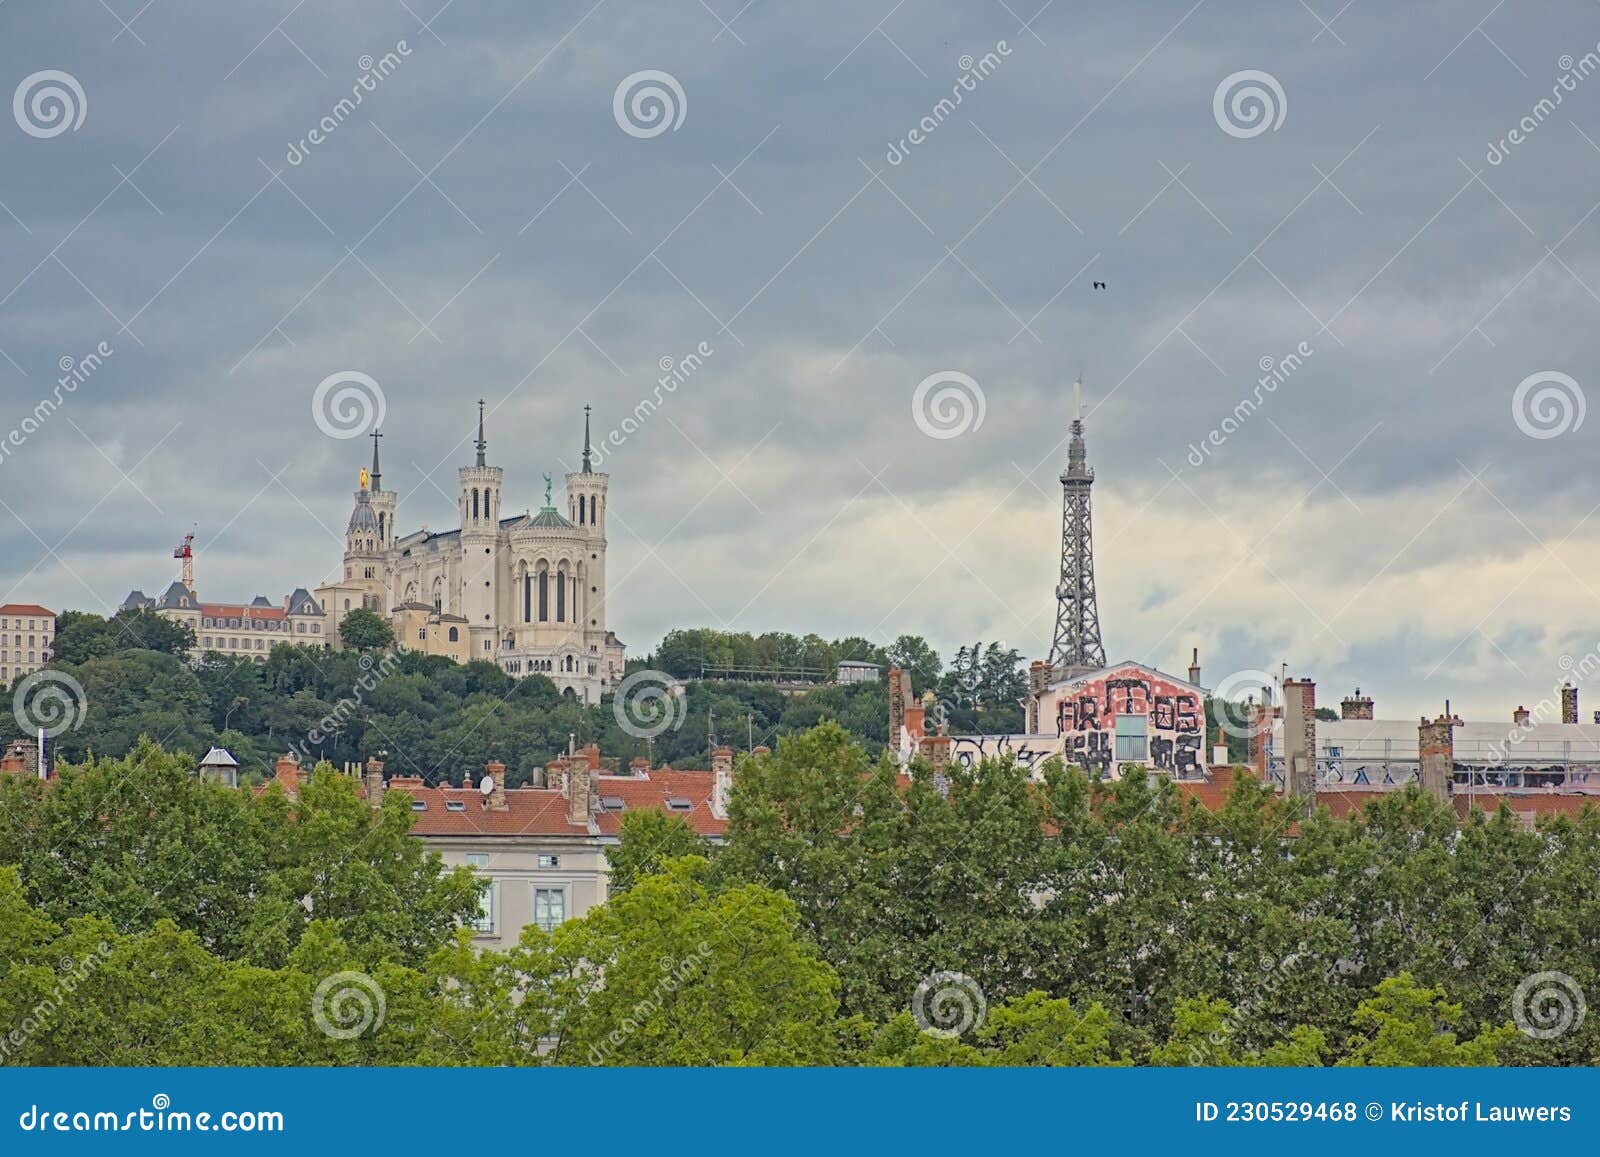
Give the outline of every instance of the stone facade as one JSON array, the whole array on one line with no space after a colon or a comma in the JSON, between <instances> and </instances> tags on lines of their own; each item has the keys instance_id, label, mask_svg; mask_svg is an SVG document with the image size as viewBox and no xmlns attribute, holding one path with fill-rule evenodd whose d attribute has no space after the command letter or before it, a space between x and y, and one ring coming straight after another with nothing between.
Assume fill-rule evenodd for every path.
<instances>
[{"instance_id":1,"label":"stone facade","mask_svg":"<svg viewBox=\"0 0 1600 1157\"><path fill-rule=\"evenodd\" d=\"M136 589L122 602L122 609L150 609L173 621L186 624L195 632L196 646L193 657L196 662L206 653L214 651L232 657L264 663L274 645L304 645L328 649L337 639L330 636L327 617L321 604L305 588L298 588L278 607L259 594L249 603L208 603L200 600L195 590L175 580L158 599L149 598Z\"/></svg>"},{"instance_id":2,"label":"stone facade","mask_svg":"<svg viewBox=\"0 0 1600 1157\"><path fill-rule=\"evenodd\" d=\"M16 679L38 670L49 661L53 644L56 620L54 613L38 604L0 604L0 687L7 687Z\"/></svg>"},{"instance_id":3,"label":"stone facade","mask_svg":"<svg viewBox=\"0 0 1600 1157\"><path fill-rule=\"evenodd\" d=\"M362 606L389 617L401 646L458 659L491 660L512 676L544 674L568 695L593 704L622 678L626 649L606 625L606 523L609 476L592 470L587 411L582 469L565 474L566 514L552 504L550 475L545 475L545 505L537 512L502 517L503 470L488 463L481 402L476 461L458 470L458 528L440 532L424 529L401 535L396 530L398 494L383 488L375 437L372 470L363 470L348 528L342 578L316 589L329 609L335 647L339 623L349 611Z\"/></svg>"}]
</instances>

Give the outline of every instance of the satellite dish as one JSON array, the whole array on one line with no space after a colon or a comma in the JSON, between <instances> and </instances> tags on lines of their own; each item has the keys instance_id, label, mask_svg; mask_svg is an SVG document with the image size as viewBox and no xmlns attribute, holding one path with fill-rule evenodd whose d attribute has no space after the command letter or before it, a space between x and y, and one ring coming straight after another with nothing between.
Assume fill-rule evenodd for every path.
<instances>
[{"instance_id":1,"label":"satellite dish","mask_svg":"<svg viewBox=\"0 0 1600 1157\"><path fill-rule=\"evenodd\" d=\"M487 797L491 795L495 789L495 784L493 776L487 774L482 777L478 786L481 795Z\"/></svg>"}]
</instances>

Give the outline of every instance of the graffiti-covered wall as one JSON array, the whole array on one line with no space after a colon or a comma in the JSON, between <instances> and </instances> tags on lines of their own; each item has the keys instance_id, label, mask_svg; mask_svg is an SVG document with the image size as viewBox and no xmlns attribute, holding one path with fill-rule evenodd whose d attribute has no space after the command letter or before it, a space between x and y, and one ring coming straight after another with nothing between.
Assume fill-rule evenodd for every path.
<instances>
[{"instance_id":1,"label":"graffiti-covered wall","mask_svg":"<svg viewBox=\"0 0 1600 1157\"><path fill-rule=\"evenodd\" d=\"M1205 770L1203 689L1139 664L1124 664L1046 688L1040 693L1038 718L1047 733L1022 735L953 736L951 758L968 767L985 758L1009 757L1036 774L1045 759L1059 755L1066 764L1081 767L1095 775L1113 776L1120 765L1133 762L1178 777L1200 776Z\"/></svg>"},{"instance_id":2,"label":"graffiti-covered wall","mask_svg":"<svg viewBox=\"0 0 1600 1157\"><path fill-rule=\"evenodd\" d=\"M1202 689L1142 665L1125 664L1047 689L1042 695L1040 720L1053 722L1062 740L1062 754L1066 762L1104 775L1123 763L1134 762L1180 776L1200 775L1205 766Z\"/></svg>"}]
</instances>

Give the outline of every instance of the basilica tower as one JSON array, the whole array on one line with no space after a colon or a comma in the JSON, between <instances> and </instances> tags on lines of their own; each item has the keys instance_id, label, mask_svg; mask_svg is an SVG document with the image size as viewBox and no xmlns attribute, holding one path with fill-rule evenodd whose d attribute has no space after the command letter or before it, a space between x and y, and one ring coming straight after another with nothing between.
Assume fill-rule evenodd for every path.
<instances>
[{"instance_id":1,"label":"basilica tower","mask_svg":"<svg viewBox=\"0 0 1600 1157\"><path fill-rule=\"evenodd\" d=\"M569 518L586 542L588 556L584 567L586 583L580 602L584 615L582 624L585 640L591 654L598 647L603 647L606 621L604 606L606 587L605 565L606 551L605 522L609 474L595 472L592 467L590 420L591 409L587 404L584 408L584 439L580 470L564 476L569 508Z\"/></svg>"},{"instance_id":2,"label":"basilica tower","mask_svg":"<svg viewBox=\"0 0 1600 1157\"><path fill-rule=\"evenodd\" d=\"M461 564L459 578L459 612L467 621L471 644L471 658L492 658L497 633L498 567L499 513L503 473L500 467L487 465L484 429L484 402L480 398L475 465L460 468L458 500L461 531Z\"/></svg>"}]
</instances>

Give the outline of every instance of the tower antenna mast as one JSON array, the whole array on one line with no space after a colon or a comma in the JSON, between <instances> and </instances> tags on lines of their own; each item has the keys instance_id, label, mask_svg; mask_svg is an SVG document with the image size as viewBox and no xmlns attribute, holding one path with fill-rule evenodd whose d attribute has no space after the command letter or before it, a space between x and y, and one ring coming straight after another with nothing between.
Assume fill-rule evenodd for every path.
<instances>
[{"instance_id":1,"label":"tower antenna mast","mask_svg":"<svg viewBox=\"0 0 1600 1157\"><path fill-rule=\"evenodd\" d=\"M1059 582L1056 589L1057 617L1049 661L1054 677L1065 678L1106 666L1099 622L1093 560L1091 490L1095 473L1087 464L1084 427L1081 377L1074 382L1074 416L1070 425L1069 455L1066 469L1060 475L1063 491L1062 542Z\"/></svg>"}]
</instances>

